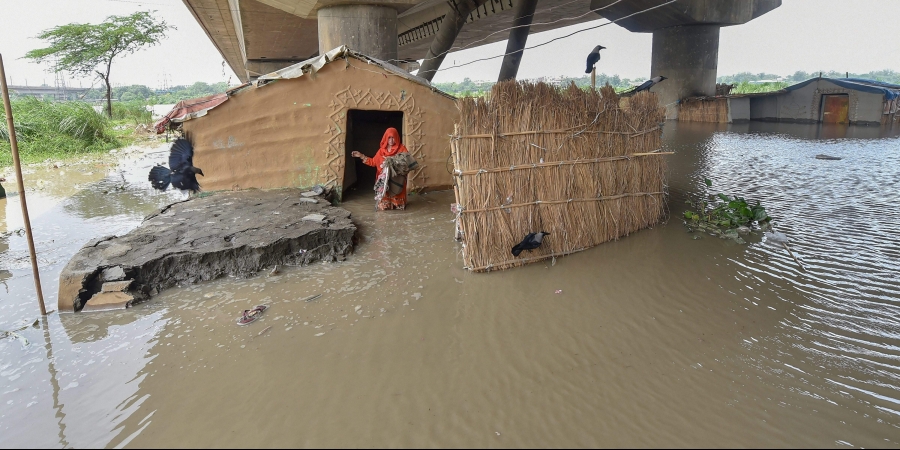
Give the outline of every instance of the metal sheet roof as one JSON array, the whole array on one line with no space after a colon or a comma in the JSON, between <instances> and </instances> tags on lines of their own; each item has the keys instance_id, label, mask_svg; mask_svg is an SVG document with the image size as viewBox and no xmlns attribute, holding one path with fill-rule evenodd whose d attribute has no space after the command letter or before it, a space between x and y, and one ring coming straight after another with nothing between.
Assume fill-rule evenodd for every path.
<instances>
[{"instance_id":1,"label":"metal sheet roof","mask_svg":"<svg viewBox=\"0 0 900 450\"><path fill-rule=\"evenodd\" d=\"M886 100L890 100L900 96L900 86L888 83L881 82L874 80L869 80L853 78L845 78L841 79L829 78L813 78L791 86L786 87L783 91L790 91L802 88L813 82L821 80L828 81L844 88L873 93L882 94Z\"/></svg>"}]
</instances>

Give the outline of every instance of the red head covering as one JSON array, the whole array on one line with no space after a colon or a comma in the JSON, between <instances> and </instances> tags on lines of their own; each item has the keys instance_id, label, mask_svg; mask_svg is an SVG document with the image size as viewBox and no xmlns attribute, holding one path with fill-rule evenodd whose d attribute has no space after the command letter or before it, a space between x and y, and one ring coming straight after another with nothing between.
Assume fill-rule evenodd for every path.
<instances>
[{"instance_id":1,"label":"red head covering","mask_svg":"<svg viewBox=\"0 0 900 450\"><path fill-rule=\"evenodd\" d=\"M400 143L400 139L399 132L394 128L388 128L385 133L381 141L380 147L378 151L373 157L363 160L363 163L376 168L376 173L379 177L381 173L381 166L383 163L385 158L408 151L405 146ZM394 137L394 146L388 148L388 138L392 136Z\"/></svg>"},{"instance_id":2,"label":"red head covering","mask_svg":"<svg viewBox=\"0 0 900 450\"><path fill-rule=\"evenodd\" d=\"M405 147L401 143L400 135L397 129L392 127L387 129L382 138L379 151L385 157L392 156L402 152L407 151ZM394 146L388 147L388 137L394 137Z\"/></svg>"}]
</instances>

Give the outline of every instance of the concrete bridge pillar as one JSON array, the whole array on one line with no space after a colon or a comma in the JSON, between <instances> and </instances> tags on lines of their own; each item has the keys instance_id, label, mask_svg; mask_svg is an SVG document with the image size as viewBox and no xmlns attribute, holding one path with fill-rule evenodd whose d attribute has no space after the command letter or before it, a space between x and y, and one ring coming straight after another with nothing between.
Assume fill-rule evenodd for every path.
<instances>
[{"instance_id":1,"label":"concrete bridge pillar","mask_svg":"<svg viewBox=\"0 0 900 450\"><path fill-rule=\"evenodd\" d=\"M514 14L513 28L510 32L508 42L504 58L502 62L498 78L498 82L515 79L520 65L538 0L522 0L516 3Z\"/></svg>"},{"instance_id":2,"label":"concrete bridge pillar","mask_svg":"<svg viewBox=\"0 0 900 450\"><path fill-rule=\"evenodd\" d=\"M661 75L668 78L650 89L659 95L661 104L668 105L680 99L695 96L711 96L715 94L715 84L717 72L719 33L721 27L746 23L779 7L783 0L679 0L675 2L664 0L632 0L625 2L614 0L591 0L591 9L604 17L633 32L653 32L651 71L648 78ZM668 119L677 118L677 108L669 108Z\"/></svg>"},{"instance_id":3,"label":"concrete bridge pillar","mask_svg":"<svg viewBox=\"0 0 900 450\"><path fill-rule=\"evenodd\" d=\"M720 27L716 25L693 25L665 28L653 31L653 37L651 67L651 76L664 75L668 79L651 89L658 94L661 104L668 105L682 98L698 96L711 96L715 95Z\"/></svg>"},{"instance_id":4,"label":"concrete bridge pillar","mask_svg":"<svg viewBox=\"0 0 900 450\"><path fill-rule=\"evenodd\" d=\"M398 56L397 25L397 10L389 6L348 4L323 7L317 11L319 46L319 53L323 54L341 45L346 45L352 50L395 64Z\"/></svg>"}]
</instances>

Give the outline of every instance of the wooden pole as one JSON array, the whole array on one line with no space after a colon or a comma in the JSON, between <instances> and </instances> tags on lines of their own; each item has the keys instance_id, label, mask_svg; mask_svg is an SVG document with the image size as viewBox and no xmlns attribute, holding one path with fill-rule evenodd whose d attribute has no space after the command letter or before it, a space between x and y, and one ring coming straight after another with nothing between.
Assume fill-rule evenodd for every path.
<instances>
[{"instance_id":1,"label":"wooden pole","mask_svg":"<svg viewBox=\"0 0 900 450\"><path fill-rule=\"evenodd\" d=\"M596 90L596 66L592 67L591 76L591 82L592 90Z\"/></svg>"},{"instance_id":2,"label":"wooden pole","mask_svg":"<svg viewBox=\"0 0 900 450\"><path fill-rule=\"evenodd\" d=\"M46 316L46 309L44 303L32 231L27 206L23 179L12 112L2 55L0 53L0 91L2 91L3 101L5 109L12 155L17 177L17 184L19 191L19 197L24 221L24 225L30 253L36 291L42 316Z\"/></svg>"}]
</instances>

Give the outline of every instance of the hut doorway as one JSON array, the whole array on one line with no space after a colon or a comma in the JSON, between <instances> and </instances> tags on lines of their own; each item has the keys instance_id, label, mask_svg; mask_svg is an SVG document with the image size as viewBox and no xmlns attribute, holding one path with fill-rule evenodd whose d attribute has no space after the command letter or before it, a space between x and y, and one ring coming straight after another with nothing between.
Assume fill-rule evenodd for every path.
<instances>
[{"instance_id":1,"label":"hut doorway","mask_svg":"<svg viewBox=\"0 0 900 450\"><path fill-rule=\"evenodd\" d=\"M844 124L848 123L849 113L849 94L830 94L822 96L822 105L821 120L824 123L839 124Z\"/></svg>"},{"instance_id":2,"label":"hut doorway","mask_svg":"<svg viewBox=\"0 0 900 450\"><path fill-rule=\"evenodd\" d=\"M403 112L397 111L358 110L352 109L348 111L346 129L344 178L342 185L342 200L346 200L348 196L363 195L371 196L375 180L375 169L364 164L357 158L350 157L351 151L357 151L369 157L375 156L380 146L381 139L388 128L392 127L397 129L401 137L403 137Z\"/></svg>"}]
</instances>

